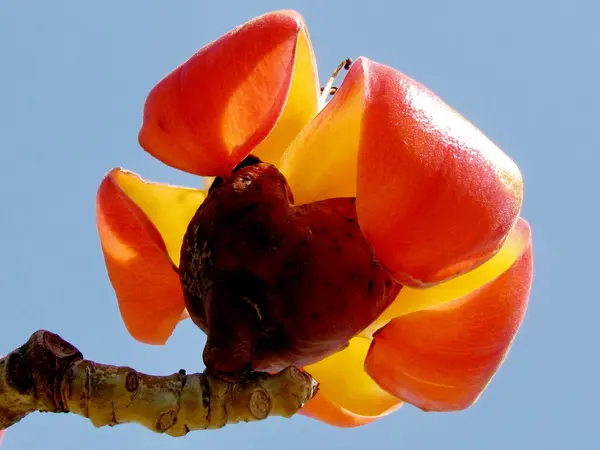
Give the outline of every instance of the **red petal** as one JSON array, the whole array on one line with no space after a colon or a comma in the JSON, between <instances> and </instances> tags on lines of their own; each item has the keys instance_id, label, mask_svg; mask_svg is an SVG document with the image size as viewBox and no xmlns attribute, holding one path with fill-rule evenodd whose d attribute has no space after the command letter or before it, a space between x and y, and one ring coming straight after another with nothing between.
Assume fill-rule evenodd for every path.
<instances>
[{"instance_id":1,"label":"red petal","mask_svg":"<svg viewBox=\"0 0 600 450\"><path fill-rule=\"evenodd\" d=\"M389 67L366 60L356 62L356 70L363 70L366 84L360 150L358 158L357 205L359 221L366 236L373 246L379 260L404 284L411 286L426 286L448 279L477 267L496 253L518 217L522 196L522 181L518 167L474 126L459 115L433 93L412 79Z\"/></svg>"},{"instance_id":2,"label":"red petal","mask_svg":"<svg viewBox=\"0 0 600 450\"><path fill-rule=\"evenodd\" d=\"M335 197L356 196L360 225L382 263L405 285L416 287L432 285L473 269L492 257L500 247L516 220L520 209L522 193L522 180L517 166L478 130L420 84L392 68L361 58L352 65L344 81L329 104L294 140L284 155L281 168L293 191L296 205Z\"/></svg>"},{"instance_id":3,"label":"red petal","mask_svg":"<svg viewBox=\"0 0 600 450\"><path fill-rule=\"evenodd\" d=\"M99 188L97 198L97 224L108 273L117 296L122 317L128 330L134 338L142 342L153 344L164 344L181 318L184 308L184 301L179 279L162 238L155 227L143 212L125 193L119 186L116 179L119 169L115 169L106 175Z\"/></svg>"},{"instance_id":4,"label":"red petal","mask_svg":"<svg viewBox=\"0 0 600 450\"><path fill-rule=\"evenodd\" d=\"M503 361L519 328L526 310L532 279L533 260L529 225L521 218L516 227L516 231L523 236L523 248L521 254L510 268L497 278L470 294L440 306L396 318L376 334L366 360L366 370L380 386L392 394L424 410L445 411L464 409L475 402Z\"/></svg>"},{"instance_id":5,"label":"red petal","mask_svg":"<svg viewBox=\"0 0 600 450\"><path fill-rule=\"evenodd\" d=\"M145 150L168 165L194 174L206 176L225 175L271 132L283 112L293 79L299 38L307 39L302 17L294 12L276 12L261 16L235 29L203 48L154 87L146 101L143 126L139 136L140 143ZM305 119L292 111L285 123L293 129ZM315 83L315 71L305 70L306 76L312 77L310 82ZM282 136L289 141L292 137ZM263 149L269 155L271 150ZM312 64L312 57L307 60Z\"/></svg>"}]
</instances>

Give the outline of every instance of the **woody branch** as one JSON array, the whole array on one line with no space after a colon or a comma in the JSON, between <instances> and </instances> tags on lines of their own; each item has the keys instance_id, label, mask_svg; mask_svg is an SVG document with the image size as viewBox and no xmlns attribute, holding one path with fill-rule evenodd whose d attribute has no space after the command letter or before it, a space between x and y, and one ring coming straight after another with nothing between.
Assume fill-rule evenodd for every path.
<instances>
[{"instance_id":1,"label":"woody branch","mask_svg":"<svg viewBox=\"0 0 600 450\"><path fill-rule=\"evenodd\" d=\"M242 382L232 383L205 373L187 374L183 371L167 376L154 376L141 373L131 368L106 365L85 360L79 350L56 334L40 329L23 345L0 360L0 429L7 428L16 423L32 412L74 413L87 418L97 427L118 425L124 423L137 423L153 431L181 437L190 431L219 428L225 425L260 420L273 416L291 417L316 393L317 385L311 376L291 366L277 374L255 373Z\"/></svg>"}]
</instances>

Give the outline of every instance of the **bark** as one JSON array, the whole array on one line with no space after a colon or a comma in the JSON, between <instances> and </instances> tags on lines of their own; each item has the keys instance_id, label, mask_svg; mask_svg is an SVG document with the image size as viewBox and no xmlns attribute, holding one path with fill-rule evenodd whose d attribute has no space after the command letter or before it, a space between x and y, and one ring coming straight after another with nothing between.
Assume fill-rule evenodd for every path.
<instances>
[{"instance_id":1,"label":"bark","mask_svg":"<svg viewBox=\"0 0 600 450\"><path fill-rule=\"evenodd\" d=\"M167 376L154 376L141 373L129 367L118 367L96 363L85 359L79 350L55 334L40 329L22 346L0 360L0 429L9 427L33 411L77 414L87 418L97 427L129 423L137 423L153 431L180 437L193 430L216 429L228 424L261 420L271 416L291 417L316 394L317 384L309 375L292 366L276 374L254 373L242 382L233 383L206 373L187 374L183 371Z\"/></svg>"}]
</instances>

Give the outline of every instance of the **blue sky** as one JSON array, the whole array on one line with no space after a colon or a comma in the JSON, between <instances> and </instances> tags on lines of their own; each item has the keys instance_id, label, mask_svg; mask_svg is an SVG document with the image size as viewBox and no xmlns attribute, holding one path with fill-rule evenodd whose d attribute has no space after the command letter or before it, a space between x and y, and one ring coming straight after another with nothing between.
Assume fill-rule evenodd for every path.
<instances>
[{"instance_id":1,"label":"blue sky","mask_svg":"<svg viewBox=\"0 0 600 450\"><path fill-rule=\"evenodd\" d=\"M95 227L95 193L102 175L113 166L124 166L154 180L193 185L200 181L162 165L138 148L137 136L144 99L152 85L204 44L258 14L283 7L298 9L307 20L324 80L342 58L363 55L392 66L421 81L479 127L520 165L525 178L524 215L533 226L536 272L529 313L508 359L480 401L468 411L449 414L424 413L410 406L369 426L350 430L335 429L302 417L229 427L218 431L193 433L180 440L158 435L134 425L96 430L84 418L35 414L12 428L5 438L3 450L140 448L145 449L265 449L285 446L287 450L388 448L401 449L598 449L597 415L600 329L600 289L598 284L600 213L598 209L600 150L599 126L600 112L600 2L568 0L482 2L473 0L403 2L376 0L362 2L304 1L121 1L86 2L68 1L34 2L0 1L0 155L2 212L0 218L0 302L0 354L14 349L39 327L52 330L77 345L86 357L101 362L130 365L149 373L166 374L181 369L200 371L204 335L189 322L179 327L166 347L143 346L129 337L122 323L105 271Z\"/></svg>"}]
</instances>

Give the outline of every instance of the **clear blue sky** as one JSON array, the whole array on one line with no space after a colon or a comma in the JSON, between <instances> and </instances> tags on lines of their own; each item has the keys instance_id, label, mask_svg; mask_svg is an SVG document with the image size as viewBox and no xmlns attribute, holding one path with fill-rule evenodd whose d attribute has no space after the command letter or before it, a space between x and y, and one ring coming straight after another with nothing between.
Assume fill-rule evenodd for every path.
<instances>
[{"instance_id":1,"label":"clear blue sky","mask_svg":"<svg viewBox=\"0 0 600 450\"><path fill-rule=\"evenodd\" d=\"M139 149L136 141L144 99L155 82L207 42L258 14L283 7L298 9L307 18L323 79L342 58L363 55L395 67L424 83L483 130L519 164L526 180L523 214L533 226L536 263L536 276L527 318L506 363L478 404L463 413L427 414L410 407L362 429L338 430L302 417L229 427L219 431L193 433L181 440L158 435L134 425L97 430L81 417L37 414L29 417L9 431L2 450L73 449L273 449L363 449L367 448L484 450L501 449L598 449L598 428L600 315L599 260L600 214L599 210L600 122L600 3L596 0L414 1L370 0L361 2L305 1L120 1L86 2L58 0L33 2L3 0L0 4L0 185L2 204L0 220L0 354L19 346L38 328L50 329L76 344L89 359L115 364L127 364L149 373L171 373L179 369L200 370L204 336L189 321L179 328L166 348L137 344L125 331L106 275L95 226L95 191L104 172L119 164L154 180L193 185L198 180L162 165Z\"/></svg>"}]
</instances>

